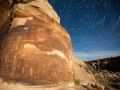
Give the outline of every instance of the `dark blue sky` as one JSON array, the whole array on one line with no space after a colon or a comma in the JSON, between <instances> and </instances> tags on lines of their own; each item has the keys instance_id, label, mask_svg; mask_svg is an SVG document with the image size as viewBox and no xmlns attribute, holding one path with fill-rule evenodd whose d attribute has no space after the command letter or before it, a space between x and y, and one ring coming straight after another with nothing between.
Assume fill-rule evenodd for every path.
<instances>
[{"instance_id":1,"label":"dark blue sky","mask_svg":"<svg viewBox=\"0 0 120 90\"><path fill-rule=\"evenodd\" d=\"M116 56L120 55L120 0L48 0L48 1L53 7L55 11L56 11L60 18L60 24L67 30L70 35L72 43L74 54L75 56L80 58L83 60L91 60L109 57Z\"/></svg>"}]
</instances>

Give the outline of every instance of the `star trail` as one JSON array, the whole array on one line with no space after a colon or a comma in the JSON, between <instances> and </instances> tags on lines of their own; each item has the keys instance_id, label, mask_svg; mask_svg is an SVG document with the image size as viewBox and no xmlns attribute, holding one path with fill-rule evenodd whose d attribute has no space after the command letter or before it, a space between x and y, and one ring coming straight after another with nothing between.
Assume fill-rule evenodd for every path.
<instances>
[{"instance_id":1,"label":"star trail","mask_svg":"<svg viewBox=\"0 0 120 90\"><path fill-rule=\"evenodd\" d=\"M83 60L90 60L104 58L109 57L116 56L120 55L120 0L48 0L48 1L53 7L55 11L56 11L60 18L60 24L67 30L70 35L72 43L74 54L75 56L80 58Z\"/></svg>"}]
</instances>

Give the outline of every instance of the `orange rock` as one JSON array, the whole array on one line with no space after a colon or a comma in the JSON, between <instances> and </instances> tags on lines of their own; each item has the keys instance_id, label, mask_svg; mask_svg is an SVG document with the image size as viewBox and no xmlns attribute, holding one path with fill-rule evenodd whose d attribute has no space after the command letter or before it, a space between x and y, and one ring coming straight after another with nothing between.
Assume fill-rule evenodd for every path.
<instances>
[{"instance_id":1,"label":"orange rock","mask_svg":"<svg viewBox=\"0 0 120 90\"><path fill-rule=\"evenodd\" d=\"M35 7L29 5L25 7L23 11L22 12L22 8L19 12L17 12L16 16L13 21L12 24L11 28L8 33L4 39L1 50L0 76L4 79L6 78L14 81L32 85L46 85L57 84L61 82L67 82L71 80L73 74L72 67L72 57L73 55L72 50L72 46L71 44L69 35L65 29L56 21L40 10L39 10ZM37 13L37 15L34 14ZM19 9L18 7L17 10ZM24 16L25 13L25 18Z\"/></svg>"}]
</instances>

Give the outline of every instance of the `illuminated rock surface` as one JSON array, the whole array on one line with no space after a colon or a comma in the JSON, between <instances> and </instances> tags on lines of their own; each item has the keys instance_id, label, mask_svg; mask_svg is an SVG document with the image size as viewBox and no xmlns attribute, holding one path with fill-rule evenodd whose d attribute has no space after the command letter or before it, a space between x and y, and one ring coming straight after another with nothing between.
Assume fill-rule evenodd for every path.
<instances>
[{"instance_id":1,"label":"illuminated rock surface","mask_svg":"<svg viewBox=\"0 0 120 90\"><path fill-rule=\"evenodd\" d=\"M72 50L72 46L71 44L69 35L63 27L57 22L60 22L56 19L51 18L51 16L47 12L47 10L44 11L38 6L43 2L44 4L44 0L39 0L37 1L30 2L27 4L18 4L14 6L14 13L15 17L12 22L12 25L8 33L5 37L2 45L1 52L0 75L3 79L5 81L11 80L13 82L19 82L24 84L35 85L48 85L62 83L70 81L72 78L73 73L72 70L72 55L73 57Z\"/></svg>"}]
</instances>

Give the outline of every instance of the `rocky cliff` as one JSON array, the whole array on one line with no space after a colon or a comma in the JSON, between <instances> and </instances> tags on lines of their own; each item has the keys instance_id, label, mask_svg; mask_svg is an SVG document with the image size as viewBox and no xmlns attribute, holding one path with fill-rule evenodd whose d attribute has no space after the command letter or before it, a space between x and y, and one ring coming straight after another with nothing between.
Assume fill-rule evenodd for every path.
<instances>
[{"instance_id":1,"label":"rocky cliff","mask_svg":"<svg viewBox=\"0 0 120 90\"><path fill-rule=\"evenodd\" d=\"M94 73L94 75L98 81L105 83L106 83L109 88L109 89L106 90L119 90L120 88L120 56L118 56L116 57L106 58L98 60L87 61L86 64L91 68Z\"/></svg>"}]
</instances>

